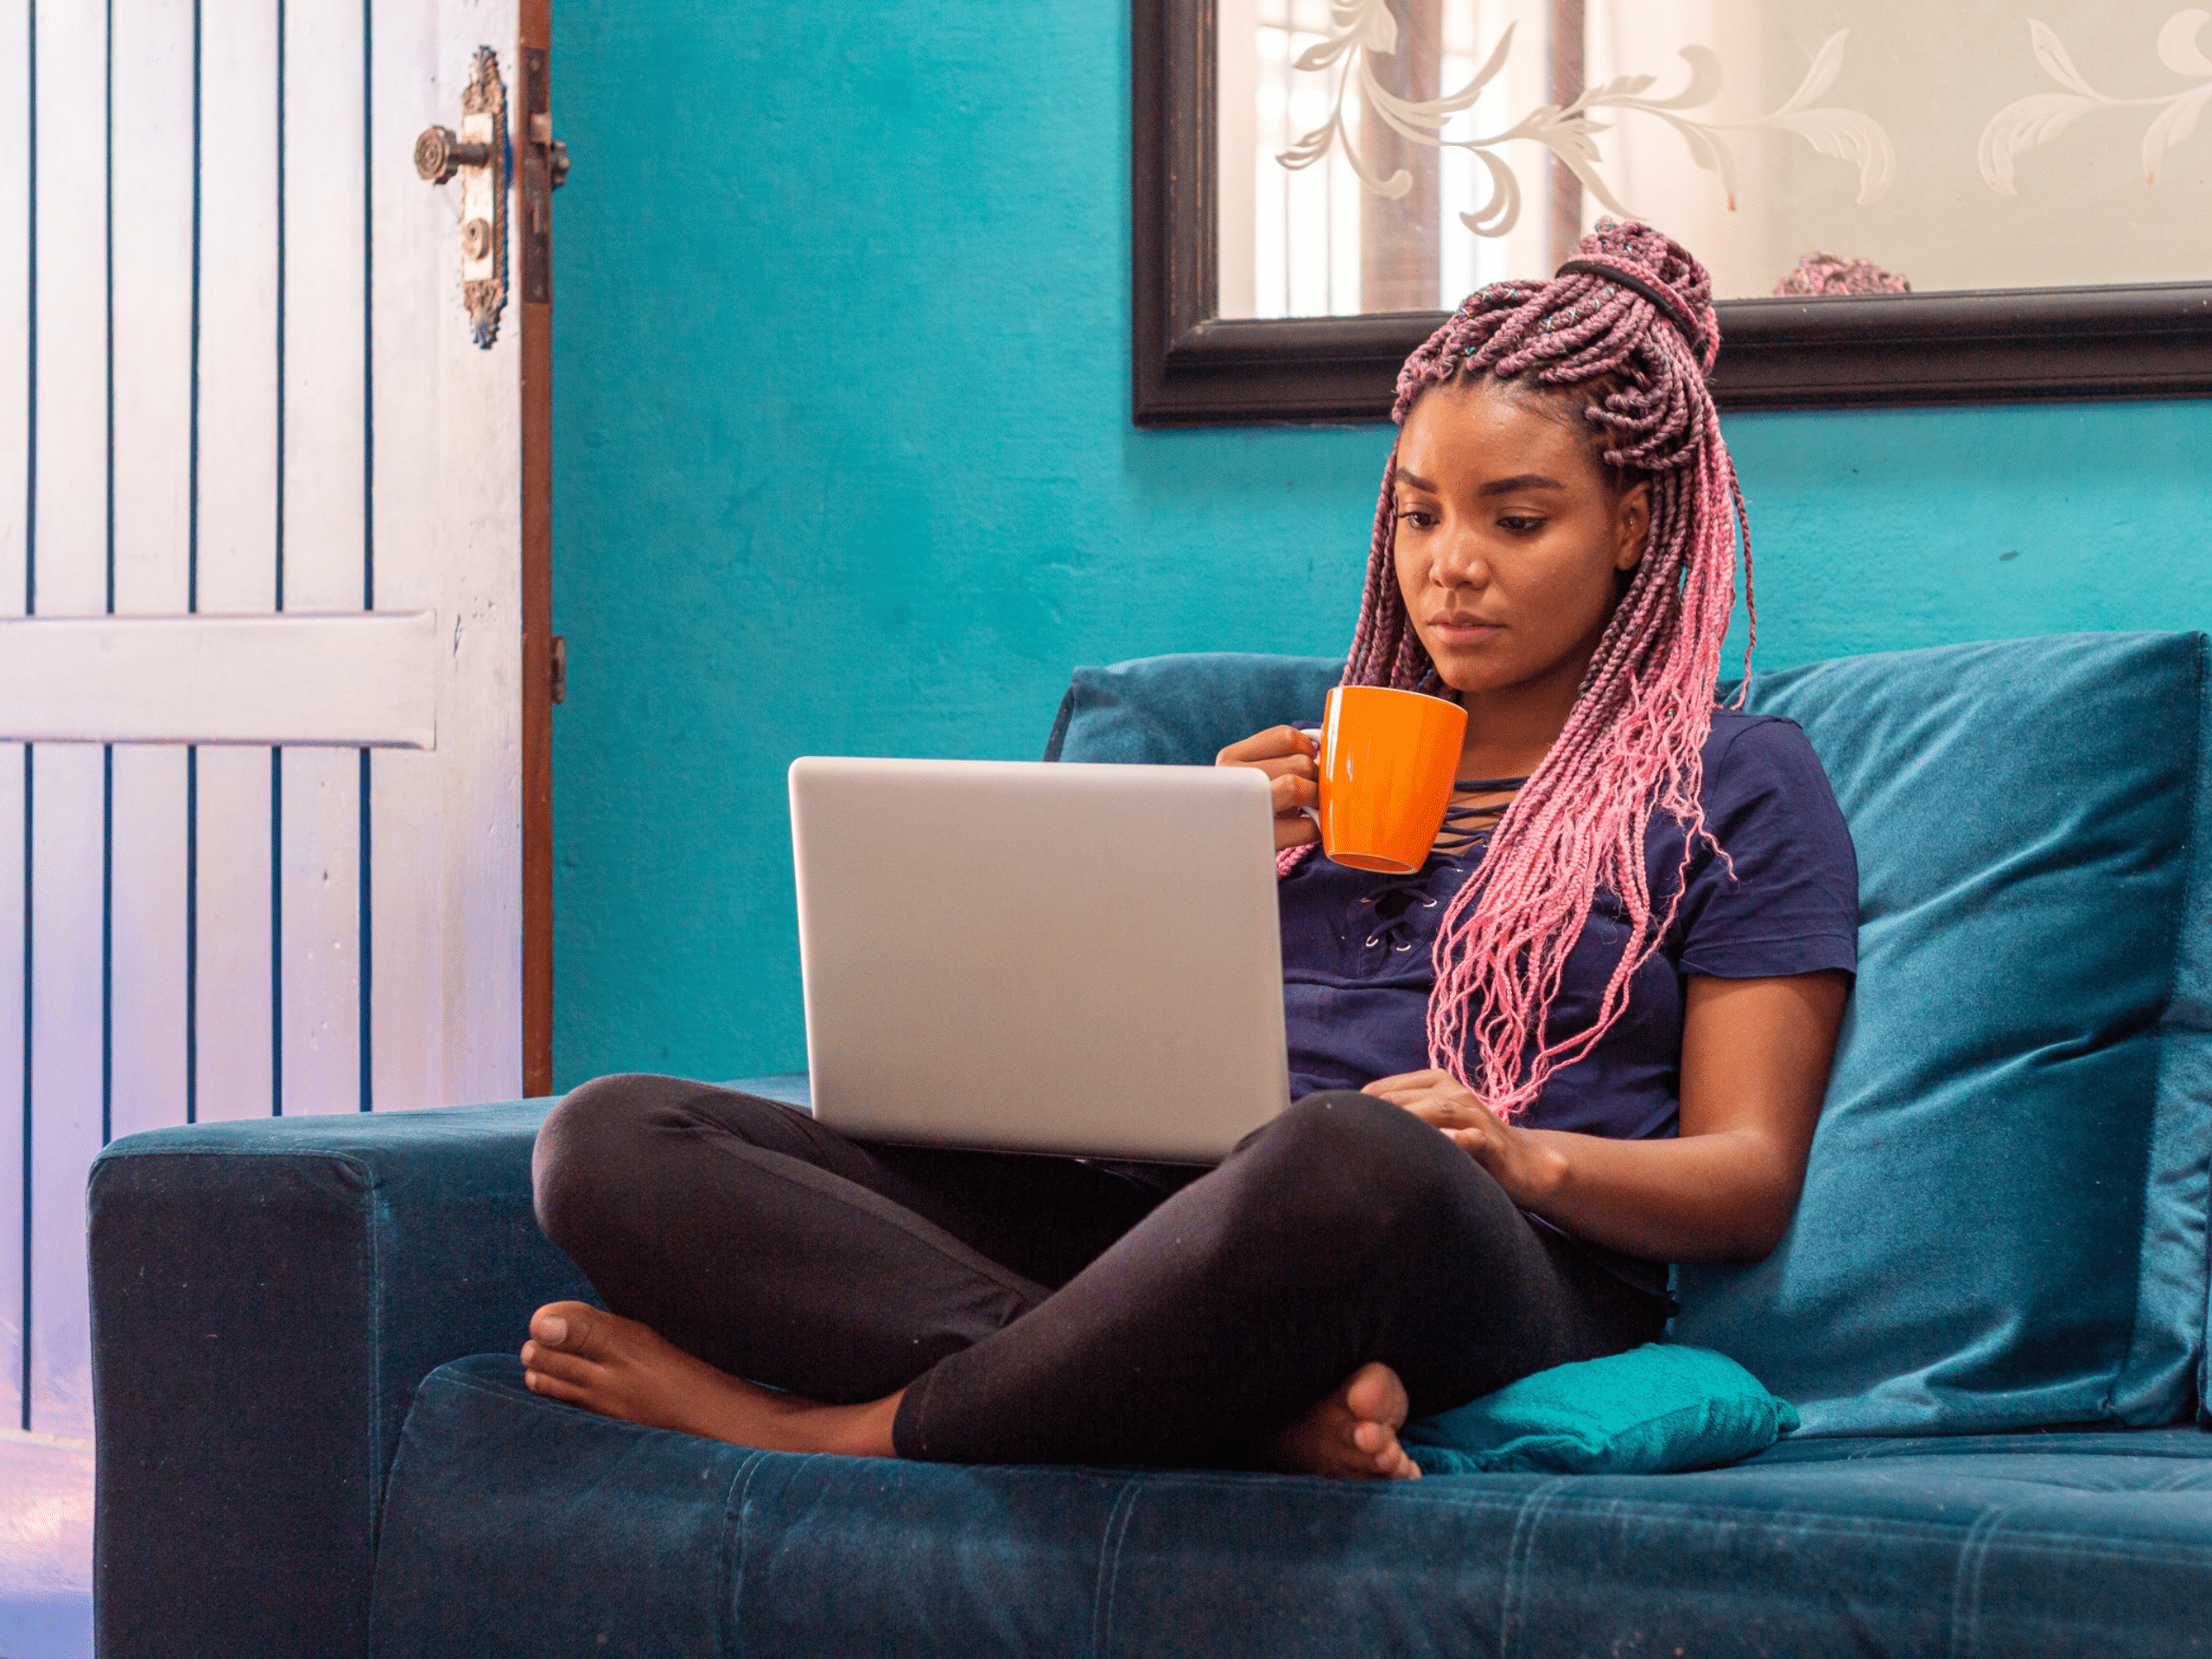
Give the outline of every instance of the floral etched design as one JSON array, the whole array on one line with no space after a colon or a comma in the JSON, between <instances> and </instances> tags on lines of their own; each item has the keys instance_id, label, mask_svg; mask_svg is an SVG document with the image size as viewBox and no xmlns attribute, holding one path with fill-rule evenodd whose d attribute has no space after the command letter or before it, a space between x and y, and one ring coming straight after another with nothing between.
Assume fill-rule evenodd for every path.
<instances>
[{"instance_id":1,"label":"floral etched design","mask_svg":"<svg viewBox=\"0 0 2212 1659\"><path fill-rule=\"evenodd\" d=\"M2154 183L2168 148L2190 137L2212 92L2212 62L2196 43L2198 34L2212 15L2200 10L2183 10L2171 16L2159 32L2157 50L2161 64L2177 75L2200 78L2200 84L2176 93L2133 99L2112 99L2092 87L2077 70L2055 32L2040 21L2029 20L2030 42L2038 63L2066 92L2034 93L2004 107L1991 119L1980 138L1979 156L1982 178L1998 194L2017 196L2015 162L2022 153L2056 138L2079 117L2098 108L2164 106L2144 135L2140 152L2146 185Z\"/></svg>"},{"instance_id":2,"label":"floral etched design","mask_svg":"<svg viewBox=\"0 0 2212 1659\"><path fill-rule=\"evenodd\" d=\"M1433 99L1409 99L1391 92L1374 75L1371 58L1395 55L1399 24L1387 0L1332 0L1329 35L1299 57L1294 69L1316 73L1340 65L1328 119L1277 156L1287 169L1309 166L1338 144L1364 188L1389 199L1402 197L1412 186L1409 170L1379 177L1359 156L1344 118L1344 99L1352 88L1384 124L1408 140L1433 148L1464 149L1484 162L1491 188L1486 200L1459 219L1477 236L1503 237L1519 219L1522 190L1512 168L1496 149L1516 139L1540 143L1561 160L1599 203L1616 215L1635 217L1602 179L1597 135L1609 130L1592 118L1599 110L1635 111L1662 119L1682 136L1697 166L1717 175L1732 212L1736 206L1736 160L1724 133L1760 129L1792 131L1805 138L1817 152L1858 166L1861 206L1880 200L1895 175L1895 149L1880 124L1858 111L1811 105L1840 73L1848 31L1838 31L1826 41L1796 92L1778 110L1754 122L1728 124L1696 121L1684 112L1709 104L1720 92L1724 73L1718 55L1704 46L1687 45L1679 52L1690 70L1687 86L1668 98L1648 97L1656 76L1623 75L1589 88L1568 105L1542 104L1502 132L1450 139L1442 131L1454 116L1470 109L1509 60L1515 29L1509 23L1486 60L1459 90Z\"/></svg>"}]
</instances>

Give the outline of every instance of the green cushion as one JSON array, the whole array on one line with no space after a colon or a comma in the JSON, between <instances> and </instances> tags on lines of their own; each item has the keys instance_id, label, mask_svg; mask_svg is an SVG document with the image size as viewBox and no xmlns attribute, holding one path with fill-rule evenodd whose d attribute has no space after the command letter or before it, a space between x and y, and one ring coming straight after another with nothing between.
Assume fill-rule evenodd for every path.
<instances>
[{"instance_id":1,"label":"green cushion","mask_svg":"<svg viewBox=\"0 0 2212 1659\"><path fill-rule=\"evenodd\" d=\"M1649 1474L1717 1466L1758 1453L1799 1426L1795 1408L1771 1394L1739 1363L1710 1349L1652 1343L1618 1355L1541 1370L1457 1409L1407 1425L1402 1441L1426 1476L1508 1471L1586 1474Z\"/></svg>"}]
</instances>

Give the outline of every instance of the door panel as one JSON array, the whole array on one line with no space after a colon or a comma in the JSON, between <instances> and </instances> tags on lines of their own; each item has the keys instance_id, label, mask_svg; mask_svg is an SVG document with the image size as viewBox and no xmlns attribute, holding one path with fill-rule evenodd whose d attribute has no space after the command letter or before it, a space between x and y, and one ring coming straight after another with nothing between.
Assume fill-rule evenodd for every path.
<instances>
[{"instance_id":1,"label":"door panel","mask_svg":"<svg viewBox=\"0 0 2212 1659\"><path fill-rule=\"evenodd\" d=\"M364 181L359 162L363 143L363 43L359 8L295 5L287 13L284 82L288 132L305 124L306 134L289 141L295 157L284 180L285 287L283 344L283 609L309 612L358 611L365 605L365 358ZM405 145L396 135L385 135L404 160Z\"/></svg>"},{"instance_id":2,"label":"door panel","mask_svg":"<svg viewBox=\"0 0 2212 1659\"><path fill-rule=\"evenodd\" d=\"M359 913L359 751L302 747L283 751L282 874L283 986L281 1013L283 1110L287 1113L356 1112L360 1109L359 1021L357 938Z\"/></svg>"},{"instance_id":3,"label":"door panel","mask_svg":"<svg viewBox=\"0 0 2212 1659\"><path fill-rule=\"evenodd\" d=\"M25 756L29 751L22 744L0 744L0 1433L27 1430L30 1414L24 1386L30 1367L24 1304L28 1264L25 1217L32 1197L25 1154L30 1101L24 1066L26 1014L24 944ZM0 586L0 606L21 592L20 578L12 589Z\"/></svg>"},{"instance_id":4,"label":"door panel","mask_svg":"<svg viewBox=\"0 0 2212 1659\"><path fill-rule=\"evenodd\" d=\"M451 639L435 610L327 613L267 612L249 615L0 616L0 739L10 741L437 747L439 689Z\"/></svg>"},{"instance_id":5,"label":"door panel","mask_svg":"<svg viewBox=\"0 0 2212 1659\"><path fill-rule=\"evenodd\" d=\"M288 139L300 112L312 112L314 144L290 143L283 188L286 282L284 293L283 609L334 613L366 605L366 315L364 51L360 12L339 6L293 7L286 15L283 83ZM281 1100L285 1113L349 1111L361 1109L359 950L361 817L359 751L303 747L284 753L281 826Z\"/></svg>"},{"instance_id":6,"label":"door panel","mask_svg":"<svg viewBox=\"0 0 2212 1659\"><path fill-rule=\"evenodd\" d=\"M102 1143L104 749L88 745L41 745L35 747L32 789L30 1090L34 1107L30 1185L34 1224L30 1301L29 1427L43 1434L88 1440L92 1433L83 1192L85 1173Z\"/></svg>"},{"instance_id":7,"label":"door panel","mask_svg":"<svg viewBox=\"0 0 2212 1659\"><path fill-rule=\"evenodd\" d=\"M492 44L511 83L515 17L511 5L380 12L372 48L372 194L377 229L373 265L373 584L378 609L435 609L443 627L438 739L505 758L499 766L443 766L435 755L379 749L372 757L372 1084L376 1107L502 1097L521 1089L518 475L518 308L512 297L491 351L473 345L461 310L458 240L459 181L433 189L416 178L407 158L413 135L433 124L455 125L475 49ZM388 970L388 963L442 961L446 983Z\"/></svg>"},{"instance_id":8,"label":"door panel","mask_svg":"<svg viewBox=\"0 0 2212 1659\"><path fill-rule=\"evenodd\" d=\"M29 1368L23 1300L27 1281L24 1215L30 1199L24 1154L30 1103L24 1071L24 858L28 840L24 797L25 748L18 743L0 743L0 1432L28 1427L28 1402L23 1388ZM0 342L22 344L0 349L0 617L22 614L26 606L28 511L17 507L27 501L29 471L29 259L0 257ZM26 0L0 0L0 133L26 134L30 114L29 14ZM0 149L0 224L24 227L29 223L30 172L26 148L19 137Z\"/></svg>"},{"instance_id":9,"label":"door panel","mask_svg":"<svg viewBox=\"0 0 2212 1659\"><path fill-rule=\"evenodd\" d=\"M213 16L203 13L200 100L196 464L194 533L188 548L194 611L219 614L271 613L276 605L283 501L280 442L280 199L271 163L280 147L276 0L233 0ZM200 748L194 756L190 918L196 940L191 1032L195 1115L202 1122L269 1116L274 1104L272 832L278 821L275 792L278 765L269 750Z\"/></svg>"},{"instance_id":10,"label":"door panel","mask_svg":"<svg viewBox=\"0 0 2212 1659\"><path fill-rule=\"evenodd\" d=\"M263 613L274 609L278 552L278 199L270 160L278 152L276 0L230 0L206 14L201 48L200 169L195 186L200 213L197 342L196 537L191 549L195 611L215 613ZM225 855L202 839L202 858Z\"/></svg>"},{"instance_id":11,"label":"door panel","mask_svg":"<svg viewBox=\"0 0 2212 1659\"><path fill-rule=\"evenodd\" d=\"M200 747L192 754L195 802L190 920L195 938L191 1033L196 1117L205 1122L270 1116L274 1101L272 1090L271 871L273 751L261 748Z\"/></svg>"},{"instance_id":12,"label":"door panel","mask_svg":"<svg viewBox=\"0 0 2212 1659\"><path fill-rule=\"evenodd\" d=\"M35 746L23 830L29 841L29 1168L34 1246L28 1276L29 1320L28 1428L77 1440L92 1434L81 1193L83 1172L101 1143L103 1100L105 754L97 746ZM26 604L41 616L98 615L107 608L107 355L105 146L83 140L106 107L105 20L96 8L41 9L35 44L36 236L29 239L35 280L32 483L35 497L25 542L32 565Z\"/></svg>"},{"instance_id":13,"label":"door panel","mask_svg":"<svg viewBox=\"0 0 2212 1659\"><path fill-rule=\"evenodd\" d=\"M193 327L193 9L159 0L113 0L115 35L134 48L112 55L112 153L125 162L111 168L113 424L111 450L113 609L120 614L178 615L190 607ZM187 1120L187 758L181 748L118 747L111 750L108 928L108 1129L114 1136Z\"/></svg>"},{"instance_id":14,"label":"door panel","mask_svg":"<svg viewBox=\"0 0 2212 1659\"><path fill-rule=\"evenodd\" d=\"M188 755L180 747L118 746L112 749L111 855L110 880L111 1137L187 1122L188 859L186 826Z\"/></svg>"},{"instance_id":15,"label":"door panel","mask_svg":"<svg viewBox=\"0 0 2212 1659\"><path fill-rule=\"evenodd\" d=\"M176 614L188 610L193 346L193 8L167 0L113 0L116 35L137 44L113 58L113 149L127 163L112 168L114 417L113 467L115 610L122 613ZM181 768L173 814L181 814Z\"/></svg>"},{"instance_id":16,"label":"door panel","mask_svg":"<svg viewBox=\"0 0 2212 1659\"><path fill-rule=\"evenodd\" d=\"M522 1084L521 306L514 291L490 349L474 343L460 295L459 184L427 186L411 165L416 133L458 123L475 50L493 47L511 90L518 84L513 0L288 0L187 7L164 0L0 0L0 1454L48 1470L44 1484L0 1477L0 1535L42 1503L41 1584L88 1583L90 1392L82 1199L86 1167L107 1137L193 1120L424 1106L513 1096Z\"/></svg>"}]
</instances>

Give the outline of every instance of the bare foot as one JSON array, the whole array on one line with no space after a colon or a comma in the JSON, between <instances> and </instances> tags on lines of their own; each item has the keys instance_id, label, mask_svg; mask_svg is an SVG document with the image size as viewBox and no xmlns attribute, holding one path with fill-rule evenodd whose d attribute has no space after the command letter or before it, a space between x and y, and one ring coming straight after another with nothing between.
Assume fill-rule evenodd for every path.
<instances>
[{"instance_id":1,"label":"bare foot","mask_svg":"<svg viewBox=\"0 0 2212 1659\"><path fill-rule=\"evenodd\" d=\"M668 1342L645 1325L572 1300L542 1306L531 1319L531 1338L519 1351L528 1388L543 1396L637 1423L764 1449L894 1457L890 1429L901 1395L861 1405L832 1407L770 1389L730 1376Z\"/></svg>"},{"instance_id":2,"label":"bare foot","mask_svg":"<svg viewBox=\"0 0 2212 1659\"><path fill-rule=\"evenodd\" d=\"M1358 1478L1417 1478L1421 1471L1402 1447L1396 1433L1407 1418L1410 1402L1397 1373L1381 1362L1371 1362L1357 1370L1340 1388L1280 1433L1269 1444L1270 1462L1287 1472Z\"/></svg>"}]
</instances>

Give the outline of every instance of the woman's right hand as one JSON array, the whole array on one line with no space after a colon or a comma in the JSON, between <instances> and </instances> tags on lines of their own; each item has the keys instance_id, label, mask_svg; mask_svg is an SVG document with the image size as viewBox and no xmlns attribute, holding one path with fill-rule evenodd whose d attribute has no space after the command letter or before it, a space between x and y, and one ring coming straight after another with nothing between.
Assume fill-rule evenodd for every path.
<instances>
[{"instance_id":1,"label":"woman's right hand","mask_svg":"<svg viewBox=\"0 0 2212 1659\"><path fill-rule=\"evenodd\" d=\"M1261 771L1269 779L1274 799L1275 849L1279 851L1319 842L1319 831L1317 823L1305 813L1306 808L1319 809L1318 741L1314 735L1282 724L1224 747L1217 757L1217 766L1244 766Z\"/></svg>"}]
</instances>

